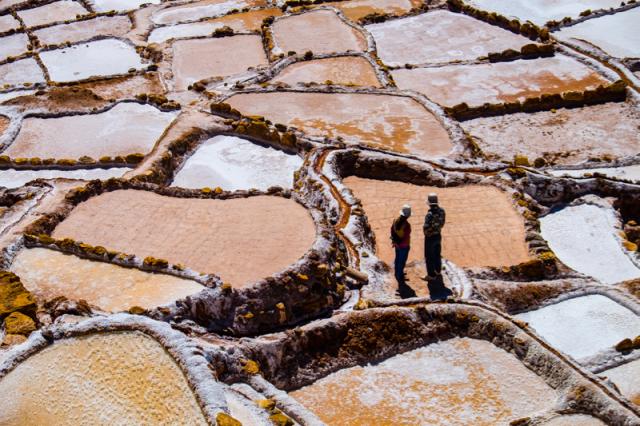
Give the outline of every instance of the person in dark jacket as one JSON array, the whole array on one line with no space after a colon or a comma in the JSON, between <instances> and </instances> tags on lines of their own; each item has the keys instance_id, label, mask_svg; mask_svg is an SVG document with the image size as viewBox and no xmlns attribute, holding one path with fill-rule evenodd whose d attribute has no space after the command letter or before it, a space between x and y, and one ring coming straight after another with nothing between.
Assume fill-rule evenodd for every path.
<instances>
[{"instance_id":1,"label":"person in dark jacket","mask_svg":"<svg viewBox=\"0 0 640 426\"><path fill-rule=\"evenodd\" d=\"M411 207L408 205L404 205L398 217L394 220L390 231L392 244L395 250L394 272L396 280L401 288L406 285L406 280L404 275L404 271L407 261L410 249L411 226L408 220L411 215Z\"/></svg>"},{"instance_id":2,"label":"person in dark jacket","mask_svg":"<svg viewBox=\"0 0 640 426\"><path fill-rule=\"evenodd\" d=\"M445 224L446 220L446 214L444 209L439 206L437 194L433 193L428 195L427 202L430 208L424 219L423 231L425 239L424 244L424 251L427 274L424 278L428 283L431 299L434 300L444 299L451 294L450 290L444 286L441 272L442 266L441 248L442 242L441 231Z\"/></svg>"}]
</instances>

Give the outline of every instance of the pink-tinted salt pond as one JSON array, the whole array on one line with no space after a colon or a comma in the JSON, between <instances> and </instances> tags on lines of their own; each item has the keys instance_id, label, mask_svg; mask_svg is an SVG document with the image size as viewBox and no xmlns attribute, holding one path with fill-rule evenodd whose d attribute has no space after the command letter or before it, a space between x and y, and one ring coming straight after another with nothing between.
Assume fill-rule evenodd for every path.
<instances>
[{"instance_id":1,"label":"pink-tinted salt pond","mask_svg":"<svg viewBox=\"0 0 640 426\"><path fill-rule=\"evenodd\" d=\"M84 15L90 12L84 8L80 2L69 0L61 0L31 9L22 10L17 12L18 15L23 21L27 27L32 27L70 20L75 20L77 15Z\"/></svg>"},{"instance_id":2,"label":"pink-tinted salt pond","mask_svg":"<svg viewBox=\"0 0 640 426\"><path fill-rule=\"evenodd\" d=\"M380 14L401 15L409 12L414 7L419 7L422 3L418 0L353 0L349 1L344 1L325 3L322 5L335 7L343 12L346 17L352 21L356 22L365 16L376 13Z\"/></svg>"},{"instance_id":3,"label":"pink-tinted salt pond","mask_svg":"<svg viewBox=\"0 0 640 426\"><path fill-rule=\"evenodd\" d=\"M380 83L372 66L367 60L361 57L355 56L353 57L341 57L321 59L301 62L290 65L277 75L271 82L278 82L285 83L292 86L301 83L308 83L313 82L321 84L328 83L340 85L354 85L361 86L380 87Z\"/></svg>"},{"instance_id":4,"label":"pink-tinted salt pond","mask_svg":"<svg viewBox=\"0 0 640 426\"><path fill-rule=\"evenodd\" d=\"M62 24L44 28L33 32L42 44L46 45L51 44L60 44L68 42L73 43L87 40L97 36L106 36L119 37L123 36L131 29L132 25L130 19L126 16L117 16L111 17L104 16L93 19L84 21L75 22L68 24Z\"/></svg>"}]
</instances>

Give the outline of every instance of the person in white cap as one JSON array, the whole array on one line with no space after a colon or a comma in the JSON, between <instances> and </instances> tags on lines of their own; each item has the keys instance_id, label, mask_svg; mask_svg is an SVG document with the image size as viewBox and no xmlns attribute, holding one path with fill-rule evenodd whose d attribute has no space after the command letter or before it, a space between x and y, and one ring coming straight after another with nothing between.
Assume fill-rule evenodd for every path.
<instances>
[{"instance_id":1,"label":"person in white cap","mask_svg":"<svg viewBox=\"0 0 640 426\"><path fill-rule=\"evenodd\" d=\"M395 250L394 273L396 279L400 287L406 286L406 282L404 274L404 270L406 265L410 249L411 226L408 220L411 216L411 205L404 205L399 213L399 215L393 222L390 233L392 244Z\"/></svg>"},{"instance_id":2,"label":"person in white cap","mask_svg":"<svg viewBox=\"0 0 640 426\"><path fill-rule=\"evenodd\" d=\"M425 239L424 248L426 268L427 268L427 275L424 279L431 282L441 279L441 270L442 266L441 251L441 230L445 224L446 218L445 210L439 206L437 194L431 192L428 196L427 203L429 206L429 210L425 217L423 228Z\"/></svg>"}]
</instances>

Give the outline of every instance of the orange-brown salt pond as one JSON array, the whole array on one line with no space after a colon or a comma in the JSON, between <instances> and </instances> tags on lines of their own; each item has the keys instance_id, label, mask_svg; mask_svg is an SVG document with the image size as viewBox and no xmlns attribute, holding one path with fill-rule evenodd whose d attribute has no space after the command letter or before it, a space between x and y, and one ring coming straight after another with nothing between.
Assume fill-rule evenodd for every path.
<instances>
[{"instance_id":1,"label":"orange-brown salt pond","mask_svg":"<svg viewBox=\"0 0 640 426\"><path fill-rule=\"evenodd\" d=\"M94 197L78 205L66 219L55 229L53 236L57 238L70 237L80 241L143 257L151 256L166 259L172 263L180 263L199 272L216 274L238 288L278 272L295 262L309 250L315 241L315 225L307 210L293 200L274 196L257 196L248 198L224 200L173 198L139 190L119 190Z\"/></svg>"},{"instance_id":2,"label":"orange-brown salt pond","mask_svg":"<svg viewBox=\"0 0 640 426\"><path fill-rule=\"evenodd\" d=\"M183 279L170 275L149 273L131 268L126 268L107 263L90 261L55 251L41 248L25 249L18 253L11 266L11 270L19 276L26 288L42 301L61 296L74 300L84 299L89 303L111 312L127 310L135 305L148 309L168 304L201 291L204 287L194 281Z\"/></svg>"},{"instance_id":3,"label":"orange-brown salt pond","mask_svg":"<svg viewBox=\"0 0 640 426\"><path fill-rule=\"evenodd\" d=\"M296 127L312 136L343 137L346 141L367 144L373 147L424 156L444 156L451 150L452 144L447 133L435 116L417 102L408 97L366 94L340 94L278 92L266 93L241 94L230 97L226 102L246 115L258 115L266 117L274 122Z\"/></svg>"},{"instance_id":4,"label":"orange-brown salt pond","mask_svg":"<svg viewBox=\"0 0 640 426\"><path fill-rule=\"evenodd\" d=\"M515 356L485 341L462 338L454 338L395 356L375 365L359 366L340 370L290 394L329 425L343 426L394 425L482 425L509 424L510 421L552 408L557 398L556 392L534 373L526 368Z\"/></svg>"},{"instance_id":5,"label":"orange-brown salt pond","mask_svg":"<svg viewBox=\"0 0 640 426\"><path fill-rule=\"evenodd\" d=\"M350 1L345 1L325 3L322 5L334 7L342 11L346 17L352 21L356 22L366 16L374 13L394 15L402 15L408 12L414 7L419 7L423 3L418 0L354 0Z\"/></svg>"},{"instance_id":6,"label":"orange-brown salt pond","mask_svg":"<svg viewBox=\"0 0 640 426\"><path fill-rule=\"evenodd\" d=\"M332 10L318 10L280 19L271 26L275 45L274 53L286 53L293 51L302 54L308 51L318 54L336 53L350 51L365 51L367 47L366 40L362 33L343 22Z\"/></svg>"},{"instance_id":7,"label":"orange-brown salt pond","mask_svg":"<svg viewBox=\"0 0 640 426\"><path fill-rule=\"evenodd\" d=\"M80 424L179 424L208 425L184 375L176 363L161 345L153 339L139 332L97 334L60 340L25 360L0 381L0 395L4 395L0 417L0 424L8 426Z\"/></svg>"},{"instance_id":8,"label":"orange-brown salt pond","mask_svg":"<svg viewBox=\"0 0 640 426\"><path fill-rule=\"evenodd\" d=\"M380 83L372 66L366 59L358 56L351 57L339 57L322 59L300 62L288 66L275 77L271 82L280 82L293 86L299 83L308 83L313 82L321 84L328 82L340 85L351 85L375 87L381 87Z\"/></svg>"},{"instance_id":9,"label":"orange-brown salt pond","mask_svg":"<svg viewBox=\"0 0 640 426\"><path fill-rule=\"evenodd\" d=\"M376 237L376 252L378 257L388 265L393 266L394 254L389 237L389 228L403 205L407 203L411 205L413 212L410 222L412 226L412 237L409 261L424 261L422 224L428 209L425 201L429 192L435 192L439 195L440 204L446 211L446 224L443 230L443 257L463 267L480 266L498 266L513 265L529 260L528 251L525 241L524 221L513 206L509 195L494 187L483 185L471 185L458 187L440 188L414 185L401 182L366 179L352 176L345 179L344 183L362 203L366 215Z\"/></svg>"},{"instance_id":10,"label":"orange-brown salt pond","mask_svg":"<svg viewBox=\"0 0 640 426\"><path fill-rule=\"evenodd\" d=\"M176 41L173 46L173 68L176 90L185 90L191 84L202 79L219 76L224 77L244 72L250 67L256 67L268 63L262 44L261 37L254 35L239 35L237 36L208 39L184 40Z\"/></svg>"},{"instance_id":11,"label":"orange-brown salt pond","mask_svg":"<svg viewBox=\"0 0 640 426\"><path fill-rule=\"evenodd\" d=\"M441 105L451 106L464 102L471 106L477 106L488 103L523 101L527 98L537 97L543 94L555 94L570 91L582 91L595 88L609 82L584 65L575 60L565 56L556 55L555 57L507 62L471 65L455 65L429 68L399 69L392 72L393 78L400 89L418 91Z\"/></svg>"}]
</instances>

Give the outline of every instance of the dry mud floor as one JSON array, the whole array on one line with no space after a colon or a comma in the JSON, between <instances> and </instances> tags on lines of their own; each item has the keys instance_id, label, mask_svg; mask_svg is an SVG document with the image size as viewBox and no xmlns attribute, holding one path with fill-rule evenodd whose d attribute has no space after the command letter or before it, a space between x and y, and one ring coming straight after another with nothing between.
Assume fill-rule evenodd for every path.
<instances>
[{"instance_id":1,"label":"dry mud floor","mask_svg":"<svg viewBox=\"0 0 640 426\"><path fill-rule=\"evenodd\" d=\"M71 237L77 240L142 257L150 256L166 259L172 263L180 263L199 272L218 274L225 282L240 287L279 272L302 257L315 241L315 225L307 210L293 200L280 197L264 196L225 200L174 198L137 190L119 190L94 197L78 205L66 219L55 229L53 236L57 238ZM295 239L290 233L295 229Z\"/></svg>"}]
</instances>

